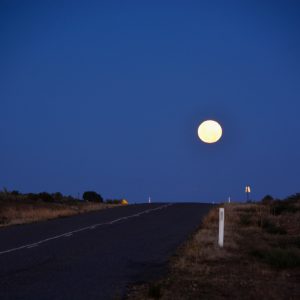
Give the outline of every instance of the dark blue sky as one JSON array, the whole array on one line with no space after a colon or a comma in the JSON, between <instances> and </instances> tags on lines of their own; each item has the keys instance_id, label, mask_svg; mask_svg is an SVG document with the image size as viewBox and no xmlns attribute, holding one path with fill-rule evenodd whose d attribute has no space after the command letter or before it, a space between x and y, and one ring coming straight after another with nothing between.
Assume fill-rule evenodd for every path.
<instances>
[{"instance_id":1,"label":"dark blue sky","mask_svg":"<svg viewBox=\"0 0 300 300\"><path fill-rule=\"evenodd\" d=\"M252 187L252 198L259 199L268 193L280 198L299 191L300 175L300 6L298 1L89 1L2 1L0 3L0 99L1 107L0 130L0 186L25 192L56 191L76 195L86 190L96 190L105 197L125 197L131 202L146 202L149 194L156 201L224 201L229 195L235 200L245 199L244 188L247 183ZM199 142L196 129L202 120L211 118L220 121L225 135L218 144L209 145Z\"/></svg>"}]
</instances>

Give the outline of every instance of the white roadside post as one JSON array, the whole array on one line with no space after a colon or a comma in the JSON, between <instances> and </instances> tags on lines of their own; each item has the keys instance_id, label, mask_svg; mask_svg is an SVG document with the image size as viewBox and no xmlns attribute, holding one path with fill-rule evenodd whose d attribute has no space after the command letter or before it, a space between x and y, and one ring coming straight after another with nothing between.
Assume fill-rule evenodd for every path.
<instances>
[{"instance_id":1,"label":"white roadside post","mask_svg":"<svg viewBox=\"0 0 300 300\"><path fill-rule=\"evenodd\" d=\"M223 247L224 243L224 219L225 217L224 208L219 208L219 234L218 245L221 247Z\"/></svg>"}]
</instances>

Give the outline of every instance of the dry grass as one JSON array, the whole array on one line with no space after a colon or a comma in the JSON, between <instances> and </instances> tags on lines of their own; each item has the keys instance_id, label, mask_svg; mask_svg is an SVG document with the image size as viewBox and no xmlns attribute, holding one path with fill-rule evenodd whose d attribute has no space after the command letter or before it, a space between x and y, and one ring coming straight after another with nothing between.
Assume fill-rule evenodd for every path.
<instances>
[{"instance_id":1,"label":"dry grass","mask_svg":"<svg viewBox=\"0 0 300 300\"><path fill-rule=\"evenodd\" d=\"M65 217L82 213L116 207L117 205L108 204L100 203L85 203L71 204L49 203L38 202L36 203L19 203L14 202L10 203L2 203L0 206L0 227L19 224L29 223L36 222L44 220L48 220L61 217Z\"/></svg>"},{"instance_id":2,"label":"dry grass","mask_svg":"<svg viewBox=\"0 0 300 300\"><path fill-rule=\"evenodd\" d=\"M132 300L153 299L168 299L172 300L201 299L300 299L300 215L300 211L274 215L269 206L254 204L225 205L225 239L224 248L220 249L217 244L218 226L218 208L213 209L204 220L200 230L178 251L176 256L171 259L168 276L155 282L134 287L129 293L128 299Z\"/></svg>"}]
</instances>

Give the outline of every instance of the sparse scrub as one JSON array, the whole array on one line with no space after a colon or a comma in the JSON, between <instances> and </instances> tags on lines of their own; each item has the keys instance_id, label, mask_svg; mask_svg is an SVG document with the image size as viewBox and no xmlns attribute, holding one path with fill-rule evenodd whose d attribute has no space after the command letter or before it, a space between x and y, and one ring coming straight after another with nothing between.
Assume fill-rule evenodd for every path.
<instances>
[{"instance_id":1,"label":"sparse scrub","mask_svg":"<svg viewBox=\"0 0 300 300\"><path fill-rule=\"evenodd\" d=\"M250 214L246 214L244 213L240 215L240 225L245 226L249 226L251 223L252 219Z\"/></svg>"},{"instance_id":2,"label":"sparse scrub","mask_svg":"<svg viewBox=\"0 0 300 300\"><path fill-rule=\"evenodd\" d=\"M271 205L272 212L273 210L274 215L279 215L283 213L294 213L298 211L299 210L294 204L290 202L286 202L278 200Z\"/></svg>"},{"instance_id":3,"label":"sparse scrub","mask_svg":"<svg viewBox=\"0 0 300 300\"><path fill-rule=\"evenodd\" d=\"M300 267L300 250L296 248L288 248L284 249L280 248L271 248L269 249L257 249L252 251L252 255L259 258L260 259L264 262L272 267L276 268L281 269L293 268Z\"/></svg>"},{"instance_id":4,"label":"sparse scrub","mask_svg":"<svg viewBox=\"0 0 300 300\"><path fill-rule=\"evenodd\" d=\"M270 205L274 200L274 198L270 195L266 195L266 196L262 198L261 203L265 205Z\"/></svg>"},{"instance_id":5,"label":"sparse scrub","mask_svg":"<svg viewBox=\"0 0 300 300\"><path fill-rule=\"evenodd\" d=\"M93 191L87 191L83 193L83 198L85 201L98 202L103 202L103 199L101 195Z\"/></svg>"},{"instance_id":6,"label":"sparse scrub","mask_svg":"<svg viewBox=\"0 0 300 300\"><path fill-rule=\"evenodd\" d=\"M160 299L162 295L161 290L161 288L160 284L152 283L154 284L150 284L149 287L148 292L148 296L153 299Z\"/></svg>"},{"instance_id":7,"label":"sparse scrub","mask_svg":"<svg viewBox=\"0 0 300 300\"><path fill-rule=\"evenodd\" d=\"M287 233L285 229L273 223L273 222L266 218L262 222L262 227L267 233L274 234L285 234Z\"/></svg>"},{"instance_id":8,"label":"sparse scrub","mask_svg":"<svg viewBox=\"0 0 300 300\"><path fill-rule=\"evenodd\" d=\"M104 209L117 206L114 204L108 204L99 202L89 202L76 199L70 196L64 196L60 193L49 194L45 192L36 194L31 193L29 194L22 194L18 191L8 192L6 188L0 194L0 227L4 226L27 223L35 222L43 220L47 220L60 217L64 217L76 214L92 211Z\"/></svg>"},{"instance_id":9,"label":"sparse scrub","mask_svg":"<svg viewBox=\"0 0 300 300\"><path fill-rule=\"evenodd\" d=\"M122 203L122 199L107 199L106 202L108 204L121 204Z\"/></svg>"},{"instance_id":10,"label":"sparse scrub","mask_svg":"<svg viewBox=\"0 0 300 300\"><path fill-rule=\"evenodd\" d=\"M60 217L64 217L87 212L92 211L115 207L115 205L104 204L100 203L80 203L71 205L69 204L53 204L53 203L46 205L42 203L37 203L35 204L18 204L14 205L10 204L6 206L0 210L0 226L3 226L19 224L35 222L43 220L47 220Z\"/></svg>"}]
</instances>

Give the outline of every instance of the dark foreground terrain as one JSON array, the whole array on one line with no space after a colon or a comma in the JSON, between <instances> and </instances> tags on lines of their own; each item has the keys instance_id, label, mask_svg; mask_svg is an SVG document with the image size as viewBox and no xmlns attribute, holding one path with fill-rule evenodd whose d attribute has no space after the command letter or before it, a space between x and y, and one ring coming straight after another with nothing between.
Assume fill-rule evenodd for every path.
<instances>
[{"instance_id":1,"label":"dark foreground terrain","mask_svg":"<svg viewBox=\"0 0 300 300\"><path fill-rule=\"evenodd\" d=\"M163 273L168 259L176 249L199 225L203 217L210 209L212 205L204 204L144 204L116 208L72 217L33 224L4 228L0 229L0 299L120 299L128 286L134 282L140 282L152 279Z\"/></svg>"}]
</instances>

